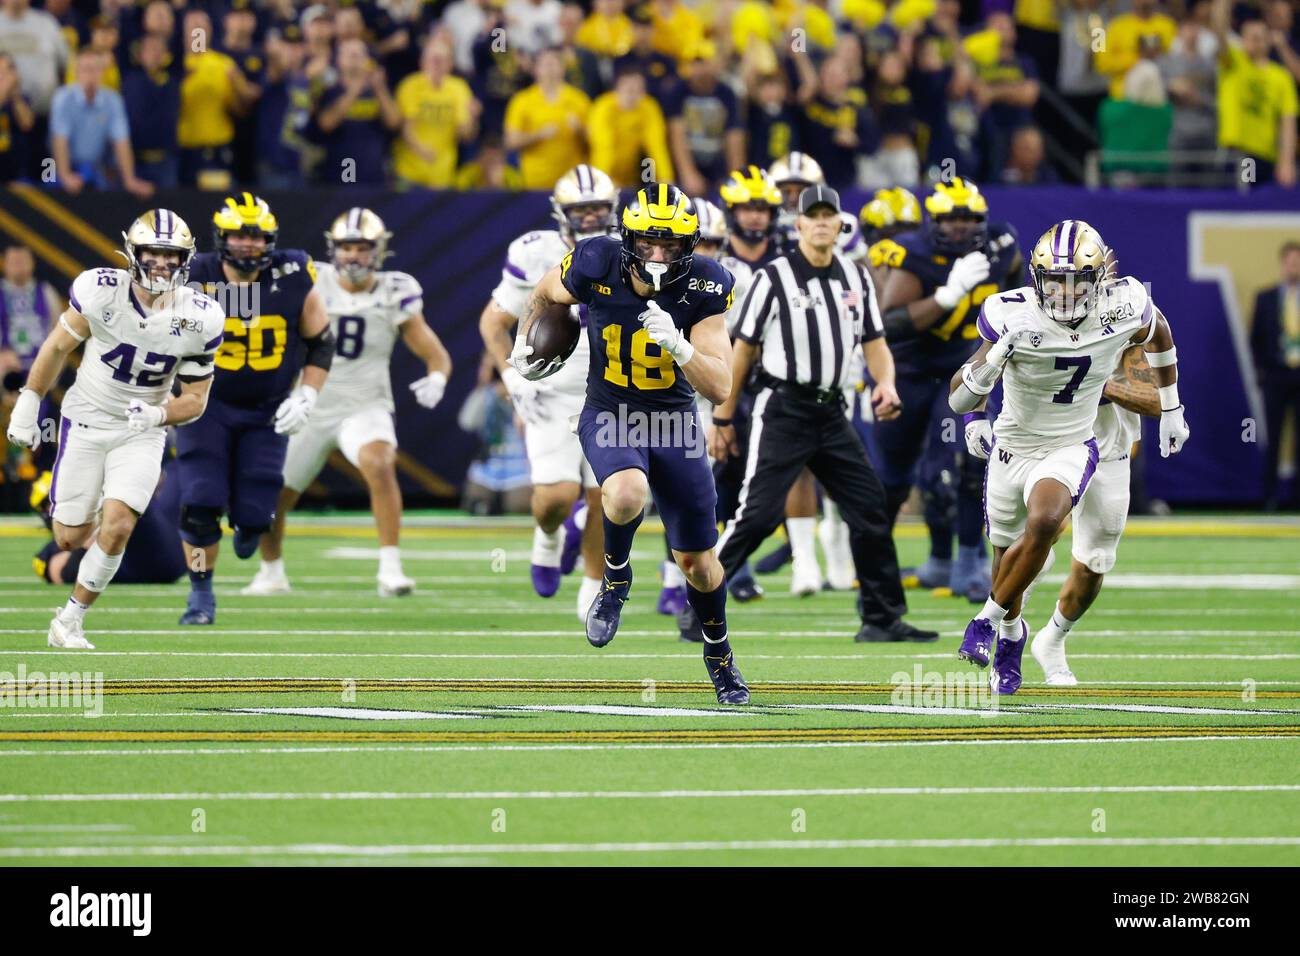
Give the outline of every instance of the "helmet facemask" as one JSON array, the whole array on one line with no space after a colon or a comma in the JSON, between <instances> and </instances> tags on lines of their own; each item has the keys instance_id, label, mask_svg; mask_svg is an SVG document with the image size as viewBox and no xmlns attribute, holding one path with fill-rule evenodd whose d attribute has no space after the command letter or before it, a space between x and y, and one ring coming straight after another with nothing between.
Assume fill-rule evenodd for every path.
<instances>
[{"instance_id":1,"label":"helmet facemask","mask_svg":"<svg viewBox=\"0 0 1300 956\"><path fill-rule=\"evenodd\" d=\"M126 246L126 254L131 280L151 294L158 295L180 288L188 281L190 261L194 253L190 250L164 245L152 245L138 246L128 242ZM143 260L161 255L175 257L175 265L168 263L166 275L156 275L152 266Z\"/></svg>"},{"instance_id":2,"label":"helmet facemask","mask_svg":"<svg viewBox=\"0 0 1300 956\"><path fill-rule=\"evenodd\" d=\"M614 203L594 200L570 204L559 207L556 217L559 222L562 235L573 243L598 236L609 235L617 226Z\"/></svg>"},{"instance_id":3,"label":"helmet facemask","mask_svg":"<svg viewBox=\"0 0 1300 956\"><path fill-rule=\"evenodd\" d=\"M1089 266L1082 269L1050 271L1041 266L1033 269L1033 282L1038 303L1043 312L1051 319L1061 324L1073 326L1084 320L1093 312L1100 297L1102 285L1106 278L1105 271Z\"/></svg>"},{"instance_id":4,"label":"helmet facemask","mask_svg":"<svg viewBox=\"0 0 1300 956\"><path fill-rule=\"evenodd\" d=\"M698 232L691 236L682 236L654 230L649 232L625 232L622 256L625 265L634 276L652 287L656 293L684 277L690 270L694 249L699 237ZM654 254L656 246L665 249L658 258Z\"/></svg>"},{"instance_id":5,"label":"helmet facemask","mask_svg":"<svg viewBox=\"0 0 1300 956\"><path fill-rule=\"evenodd\" d=\"M963 209L952 213L932 217L931 226L931 245L937 253L957 258L982 249L987 245L987 216ZM971 228L960 230L960 234L955 236L943 228L943 223L960 222L973 224Z\"/></svg>"},{"instance_id":6,"label":"helmet facemask","mask_svg":"<svg viewBox=\"0 0 1300 956\"><path fill-rule=\"evenodd\" d=\"M381 243L360 239L335 240L327 237L327 253L337 272L352 286L365 286L382 263L386 253ZM350 247L364 246L367 252L359 257L354 255L344 260L339 254L350 251Z\"/></svg>"},{"instance_id":7,"label":"helmet facemask","mask_svg":"<svg viewBox=\"0 0 1300 956\"><path fill-rule=\"evenodd\" d=\"M238 230L224 230L219 227L214 228L214 243L222 261L227 263L239 273L246 275L256 274L271 266L277 233L269 233L256 226L247 226ZM244 236L261 237L265 239L265 246L261 252L241 256L236 254L229 244L229 240L236 236Z\"/></svg>"}]
</instances>

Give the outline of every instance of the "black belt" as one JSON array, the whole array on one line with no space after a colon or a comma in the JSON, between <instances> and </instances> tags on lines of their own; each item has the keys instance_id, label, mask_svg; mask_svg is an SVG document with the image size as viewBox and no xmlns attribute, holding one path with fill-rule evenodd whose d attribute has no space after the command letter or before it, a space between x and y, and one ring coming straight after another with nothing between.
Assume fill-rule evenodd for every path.
<instances>
[{"instance_id":1,"label":"black belt","mask_svg":"<svg viewBox=\"0 0 1300 956\"><path fill-rule=\"evenodd\" d=\"M819 389L809 385L788 382L764 373L759 376L760 386L772 389L778 393L796 399L822 405L845 405L843 390L838 388Z\"/></svg>"}]
</instances>

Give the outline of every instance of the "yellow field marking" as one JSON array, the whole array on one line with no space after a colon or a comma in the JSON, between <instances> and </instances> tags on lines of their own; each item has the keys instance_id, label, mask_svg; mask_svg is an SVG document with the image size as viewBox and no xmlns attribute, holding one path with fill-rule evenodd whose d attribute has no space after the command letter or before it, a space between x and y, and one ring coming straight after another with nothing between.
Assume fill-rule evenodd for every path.
<instances>
[{"instance_id":1,"label":"yellow field marking","mask_svg":"<svg viewBox=\"0 0 1300 956\"><path fill-rule=\"evenodd\" d=\"M788 728L632 730L470 731L350 731L328 730L248 731L192 730L124 731L100 730L0 731L0 742L81 743L247 742L386 743L544 743L567 742L606 743L670 743L839 742L965 740L1066 740L1082 738L1168 738L1300 736L1300 725L1161 727L1100 725L1014 726L981 724L972 726L924 727Z\"/></svg>"},{"instance_id":2,"label":"yellow field marking","mask_svg":"<svg viewBox=\"0 0 1300 956\"><path fill-rule=\"evenodd\" d=\"M16 183L9 186L10 191L48 219L82 242L87 247L98 253L109 263L117 264L120 260L118 245L105 234L44 192L30 185Z\"/></svg>"},{"instance_id":3,"label":"yellow field marking","mask_svg":"<svg viewBox=\"0 0 1300 956\"><path fill-rule=\"evenodd\" d=\"M192 680L159 678L112 680L103 682L104 695L224 694L237 693L338 693L342 686L366 693L524 693L605 694L642 693L650 686L640 680L570 680L418 678L408 679L366 678L355 679L341 678L217 678ZM1242 691L1236 688L1118 687L1091 688L1023 687L1017 697L1090 699L1095 698L1198 699L1241 700ZM891 683L806 682L751 683L753 693L765 695L792 695L799 694L868 696L892 694L897 688ZM682 694L712 693L712 684L688 681L653 681L655 693ZM33 695L57 692L60 685L33 681L23 687L9 689L7 693ZM1255 690L1253 697L1260 700L1300 700L1300 690Z\"/></svg>"}]
</instances>

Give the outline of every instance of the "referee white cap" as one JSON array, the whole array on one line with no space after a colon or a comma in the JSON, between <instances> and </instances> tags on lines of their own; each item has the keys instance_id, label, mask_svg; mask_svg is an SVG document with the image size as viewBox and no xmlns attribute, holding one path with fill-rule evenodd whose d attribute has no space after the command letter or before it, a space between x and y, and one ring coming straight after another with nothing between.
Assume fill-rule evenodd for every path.
<instances>
[{"instance_id":1,"label":"referee white cap","mask_svg":"<svg viewBox=\"0 0 1300 956\"><path fill-rule=\"evenodd\" d=\"M798 204L798 210L800 214L807 214L814 208L818 206L829 206L838 214L841 210L840 198L837 191L829 187L821 185L814 185L806 188L800 193Z\"/></svg>"}]
</instances>

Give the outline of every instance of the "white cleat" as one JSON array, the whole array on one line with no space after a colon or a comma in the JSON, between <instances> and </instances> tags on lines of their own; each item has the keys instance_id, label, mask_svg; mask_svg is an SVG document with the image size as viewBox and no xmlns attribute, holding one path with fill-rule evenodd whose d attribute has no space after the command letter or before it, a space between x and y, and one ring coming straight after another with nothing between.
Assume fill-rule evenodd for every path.
<instances>
[{"instance_id":1,"label":"white cleat","mask_svg":"<svg viewBox=\"0 0 1300 956\"><path fill-rule=\"evenodd\" d=\"M849 543L849 535L847 525L840 519L823 519L818 527L818 538L826 558L826 579L833 590L854 590L857 576Z\"/></svg>"},{"instance_id":2,"label":"white cleat","mask_svg":"<svg viewBox=\"0 0 1300 956\"><path fill-rule=\"evenodd\" d=\"M578 619L585 624L590 607L601 590L602 578L589 578L584 576L578 589L576 609Z\"/></svg>"},{"instance_id":3,"label":"white cleat","mask_svg":"<svg viewBox=\"0 0 1300 956\"><path fill-rule=\"evenodd\" d=\"M821 572L815 560L805 561L796 558L792 563L792 572L791 593L801 597L807 597L819 592L822 588L823 581Z\"/></svg>"},{"instance_id":4,"label":"white cleat","mask_svg":"<svg viewBox=\"0 0 1300 956\"><path fill-rule=\"evenodd\" d=\"M47 643L49 647L68 649L94 649L94 645L88 642L85 637L81 621L64 619L60 613L56 613L50 624L47 637Z\"/></svg>"},{"instance_id":5,"label":"white cleat","mask_svg":"<svg viewBox=\"0 0 1300 956\"><path fill-rule=\"evenodd\" d=\"M273 574L260 569L250 583L241 589L241 595L250 596L268 596L291 593L291 587L288 578L283 574Z\"/></svg>"},{"instance_id":6,"label":"white cleat","mask_svg":"<svg viewBox=\"0 0 1300 956\"><path fill-rule=\"evenodd\" d=\"M1076 686L1079 682L1069 668L1064 649L1064 639L1057 639L1055 635L1049 633L1050 624L1037 632L1031 644L1031 653L1044 672L1045 676L1044 683L1050 686Z\"/></svg>"},{"instance_id":7,"label":"white cleat","mask_svg":"<svg viewBox=\"0 0 1300 956\"><path fill-rule=\"evenodd\" d=\"M377 576L378 588L378 596L383 597L394 597L407 596L415 591L415 581L399 572L394 574L381 574Z\"/></svg>"}]
</instances>

